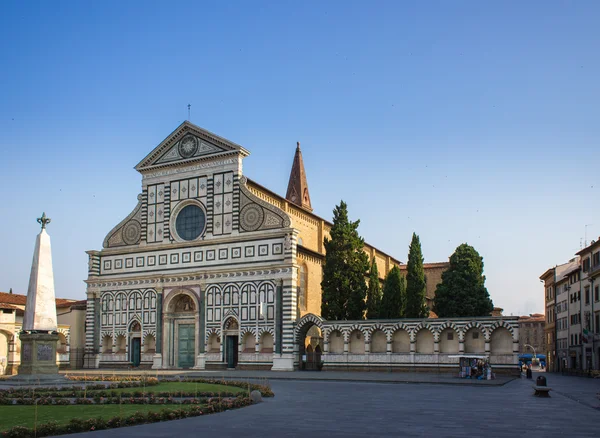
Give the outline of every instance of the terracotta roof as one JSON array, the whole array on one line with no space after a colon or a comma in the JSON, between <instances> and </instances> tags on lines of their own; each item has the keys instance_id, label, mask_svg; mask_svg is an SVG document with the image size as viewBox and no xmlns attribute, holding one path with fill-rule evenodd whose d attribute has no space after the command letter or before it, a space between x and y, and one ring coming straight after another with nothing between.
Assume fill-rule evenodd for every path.
<instances>
[{"instance_id":1,"label":"terracotta roof","mask_svg":"<svg viewBox=\"0 0 600 438\"><path fill-rule=\"evenodd\" d=\"M85 305L87 304L87 300L71 301L60 303L59 303L57 299L57 303L56 307L59 308L61 308L77 306Z\"/></svg>"},{"instance_id":2,"label":"terracotta roof","mask_svg":"<svg viewBox=\"0 0 600 438\"><path fill-rule=\"evenodd\" d=\"M450 263L448 262L433 262L431 263L423 263L423 267L426 269L439 268L444 268L449 267ZM407 264L401 264L403 265L399 265L400 270L405 270L409 267L408 266Z\"/></svg>"},{"instance_id":3,"label":"terracotta roof","mask_svg":"<svg viewBox=\"0 0 600 438\"><path fill-rule=\"evenodd\" d=\"M4 292L0 292L0 302L3 303L16 305L21 306L25 306L26 304L27 296L18 294L11 294ZM56 302L57 306L62 305L75 303L77 300L56 298Z\"/></svg>"},{"instance_id":4,"label":"terracotta roof","mask_svg":"<svg viewBox=\"0 0 600 438\"><path fill-rule=\"evenodd\" d=\"M4 303L0 303L0 309L17 309L17 307L13 306L14 305Z\"/></svg>"},{"instance_id":5,"label":"terracotta roof","mask_svg":"<svg viewBox=\"0 0 600 438\"><path fill-rule=\"evenodd\" d=\"M438 315L432 310L430 310L429 313L429 318L432 319L438 318Z\"/></svg>"},{"instance_id":6,"label":"terracotta roof","mask_svg":"<svg viewBox=\"0 0 600 438\"><path fill-rule=\"evenodd\" d=\"M519 318L519 322L545 322L545 316L542 314L536 313L526 316L520 316Z\"/></svg>"},{"instance_id":7,"label":"terracotta roof","mask_svg":"<svg viewBox=\"0 0 600 438\"><path fill-rule=\"evenodd\" d=\"M283 197L279 195L271 190L251 179L247 177L248 184L252 185L268 194L281 202L289 202ZM307 210L297 206L294 204L289 204L296 208L298 208L306 214L318 220L322 220L325 224L332 228L333 223L317 215L313 212ZM377 248L365 241L365 245L372 248L376 249L381 255L385 256L389 256L393 263L398 264L401 266L405 264L399 260L398 260L381 250Z\"/></svg>"}]
</instances>

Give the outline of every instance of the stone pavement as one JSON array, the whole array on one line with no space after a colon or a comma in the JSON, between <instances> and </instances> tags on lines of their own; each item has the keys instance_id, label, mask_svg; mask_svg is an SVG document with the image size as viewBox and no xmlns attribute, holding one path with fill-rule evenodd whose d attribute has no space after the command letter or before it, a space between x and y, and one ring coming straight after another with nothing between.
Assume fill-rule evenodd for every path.
<instances>
[{"instance_id":1,"label":"stone pavement","mask_svg":"<svg viewBox=\"0 0 600 438\"><path fill-rule=\"evenodd\" d=\"M517 379L500 386L467 386L428 384L396 384L338 381L270 380L276 396L262 403L245 408L202 417L76 435L97 438L126 436L130 438L141 437L199 436L206 437L351 437L463 437L468 436L512 437L523 435L529 437L599 437L600 401L594 397L600 390L600 379L594 379L545 374L553 390L551 398L533 397L532 380Z\"/></svg>"},{"instance_id":2,"label":"stone pavement","mask_svg":"<svg viewBox=\"0 0 600 438\"><path fill-rule=\"evenodd\" d=\"M515 378L511 376L498 375L496 379L488 381L484 380L459 379L456 374L446 373L389 372L352 372L336 371L314 372L304 371L282 372L247 370L197 371L168 370L162 371L146 370L148 376L168 379L176 377L189 378L229 379L236 380L265 380L269 381L282 380L329 381L340 381L386 383L425 383L467 385L484 385L494 386L503 385ZM121 375L134 374L138 375L145 371L131 372L133 371L80 370L64 373L71 375Z\"/></svg>"}]
</instances>

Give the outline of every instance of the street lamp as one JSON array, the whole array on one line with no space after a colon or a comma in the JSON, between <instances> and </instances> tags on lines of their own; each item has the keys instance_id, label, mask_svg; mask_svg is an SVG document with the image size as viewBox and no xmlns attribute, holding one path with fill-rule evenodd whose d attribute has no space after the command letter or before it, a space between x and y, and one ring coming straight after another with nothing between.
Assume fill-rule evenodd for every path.
<instances>
[{"instance_id":1,"label":"street lamp","mask_svg":"<svg viewBox=\"0 0 600 438\"><path fill-rule=\"evenodd\" d=\"M534 347L529 344L525 344L525 347L530 347L533 351L533 361L532 361L533 363L536 359L536 352Z\"/></svg>"}]
</instances>

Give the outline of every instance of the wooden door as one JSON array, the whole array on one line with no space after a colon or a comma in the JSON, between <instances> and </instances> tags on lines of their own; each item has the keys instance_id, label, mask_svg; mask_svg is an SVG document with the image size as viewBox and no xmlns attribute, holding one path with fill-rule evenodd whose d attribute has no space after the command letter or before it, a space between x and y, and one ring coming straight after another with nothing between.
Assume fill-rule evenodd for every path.
<instances>
[{"instance_id":1,"label":"wooden door","mask_svg":"<svg viewBox=\"0 0 600 438\"><path fill-rule=\"evenodd\" d=\"M139 338L132 338L131 341L131 361L133 365L133 366L137 367L140 365L141 357L141 339Z\"/></svg>"},{"instance_id":2,"label":"wooden door","mask_svg":"<svg viewBox=\"0 0 600 438\"><path fill-rule=\"evenodd\" d=\"M238 356L238 336L227 336L226 341L226 359L228 368L234 368L237 366Z\"/></svg>"},{"instance_id":3,"label":"wooden door","mask_svg":"<svg viewBox=\"0 0 600 438\"><path fill-rule=\"evenodd\" d=\"M180 324L178 331L178 367L183 368L190 368L194 366L195 362L195 339L194 324Z\"/></svg>"}]
</instances>

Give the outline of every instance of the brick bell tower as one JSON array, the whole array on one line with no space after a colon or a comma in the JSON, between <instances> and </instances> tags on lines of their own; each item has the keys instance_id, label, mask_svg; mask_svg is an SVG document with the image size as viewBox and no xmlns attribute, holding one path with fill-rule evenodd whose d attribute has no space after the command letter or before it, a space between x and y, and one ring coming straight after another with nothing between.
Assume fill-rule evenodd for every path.
<instances>
[{"instance_id":1,"label":"brick bell tower","mask_svg":"<svg viewBox=\"0 0 600 438\"><path fill-rule=\"evenodd\" d=\"M311 204L307 181L306 174L304 167L301 150L300 149L300 144L298 141L288 185L286 199L292 203L308 211L312 212L313 210Z\"/></svg>"}]
</instances>

